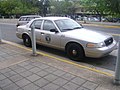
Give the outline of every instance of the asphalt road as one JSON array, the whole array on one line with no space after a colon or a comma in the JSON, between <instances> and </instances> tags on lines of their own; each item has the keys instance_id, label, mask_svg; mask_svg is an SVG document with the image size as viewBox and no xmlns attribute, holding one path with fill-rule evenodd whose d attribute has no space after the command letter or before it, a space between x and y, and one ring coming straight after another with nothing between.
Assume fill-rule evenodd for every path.
<instances>
[{"instance_id":1,"label":"asphalt road","mask_svg":"<svg viewBox=\"0 0 120 90\"><path fill-rule=\"evenodd\" d=\"M0 24L0 27L2 35L2 39L6 40L17 43L21 43L23 41L21 40L16 37L16 26L13 24Z\"/></svg>"},{"instance_id":2,"label":"asphalt road","mask_svg":"<svg viewBox=\"0 0 120 90\"><path fill-rule=\"evenodd\" d=\"M91 58L86 58L83 60L79 62L80 61L72 61L74 62L87 65L89 66L89 64L93 66L95 66L111 70L115 71L113 70L115 70L116 58L117 54L116 50L114 51L109 55L106 57L101 58L97 59ZM0 24L0 29L2 33L2 38L5 40L13 42L20 44L22 44L23 46L22 40L21 40L17 38L15 33L16 31L16 26L12 24ZM88 29L94 30L101 31L108 33L113 34L116 41L118 41L118 36L120 33L120 28L108 28L96 26L89 26L85 25L84 27ZM61 51L46 47L38 45L37 44L37 49L42 52L49 53L47 54L53 55L59 58L70 60L71 59L68 59L65 53Z\"/></svg>"}]
</instances>

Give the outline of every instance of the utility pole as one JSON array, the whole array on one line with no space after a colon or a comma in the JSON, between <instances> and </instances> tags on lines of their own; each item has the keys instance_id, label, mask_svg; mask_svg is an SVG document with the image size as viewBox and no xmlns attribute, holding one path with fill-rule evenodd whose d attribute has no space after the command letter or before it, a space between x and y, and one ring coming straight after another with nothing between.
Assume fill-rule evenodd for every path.
<instances>
[{"instance_id":1,"label":"utility pole","mask_svg":"<svg viewBox=\"0 0 120 90\"><path fill-rule=\"evenodd\" d=\"M43 6L43 12L44 18L48 12L49 8L49 0L43 0L43 4L42 2Z\"/></svg>"},{"instance_id":2,"label":"utility pole","mask_svg":"<svg viewBox=\"0 0 120 90\"><path fill-rule=\"evenodd\" d=\"M37 0L39 1L38 4L42 6L39 6L39 10L41 7L42 12L41 12L44 17L45 17L48 11L49 4L49 0Z\"/></svg>"},{"instance_id":3,"label":"utility pole","mask_svg":"<svg viewBox=\"0 0 120 90\"><path fill-rule=\"evenodd\" d=\"M43 4L42 2L43 6L43 15L45 18L46 14L46 0L43 0Z\"/></svg>"}]
</instances>

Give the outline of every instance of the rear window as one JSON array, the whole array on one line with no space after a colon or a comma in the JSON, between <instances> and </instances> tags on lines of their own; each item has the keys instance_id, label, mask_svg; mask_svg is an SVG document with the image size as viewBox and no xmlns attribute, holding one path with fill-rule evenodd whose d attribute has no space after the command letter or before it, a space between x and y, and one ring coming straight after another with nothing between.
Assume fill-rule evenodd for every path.
<instances>
[{"instance_id":1,"label":"rear window","mask_svg":"<svg viewBox=\"0 0 120 90\"><path fill-rule=\"evenodd\" d=\"M21 21L27 21L27 17L22 17L18 20Z\"/></svg>"},{"instance_id":2,"label":"rear window","mask_svg":"<svg viewBox=\"0 0 120 90\"><path fill-rule=\"evenodd\" d=\"M29 21L36 18L40 18L38 17L22 17L18 20L21 21Z\"/></svg>"},{"instance_id":3,"label":"rear window","mask_svg":"<svg viewBox=\"0 0 120 90\"><path fill-rule=\"evenodd\" d=\"M29 17L28 16L27 21L29 21L35 18L36 17Z\"/></svg>"}]
</instances>

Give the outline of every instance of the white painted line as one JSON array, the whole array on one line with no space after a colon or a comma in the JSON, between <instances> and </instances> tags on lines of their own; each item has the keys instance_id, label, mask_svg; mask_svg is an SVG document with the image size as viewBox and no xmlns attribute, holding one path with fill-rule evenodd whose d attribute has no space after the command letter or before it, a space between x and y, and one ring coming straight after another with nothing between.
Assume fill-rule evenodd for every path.
<instances>
[{"instance_id":1,"label":"white painted line","mask_svg":"<svg viewBox=\"0 0 120 90\"><path fill-rule=\"evenodd\" d=\"M2 24L5 25L16 25L18 23L15 24L11 23L13 24L9 23L0 23L2 26Z\"/></svg>"}]
</instances>

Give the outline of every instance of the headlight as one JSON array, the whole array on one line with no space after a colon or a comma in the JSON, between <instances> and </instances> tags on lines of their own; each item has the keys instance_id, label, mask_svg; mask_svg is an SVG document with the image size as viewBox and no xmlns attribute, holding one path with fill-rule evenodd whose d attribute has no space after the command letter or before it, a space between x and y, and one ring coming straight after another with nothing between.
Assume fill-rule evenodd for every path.
<instances>
[{"instance_id":1,"label":"headlight","mask_svg":"<svg viewBox=\"0 0 120 90\"><path fill-rule=\"evenodd\" d=\"M89 48L101 48L105 46L105 43L103 42L99 43L88 43L87 46Z\"/></svg>"}]
</instances>

